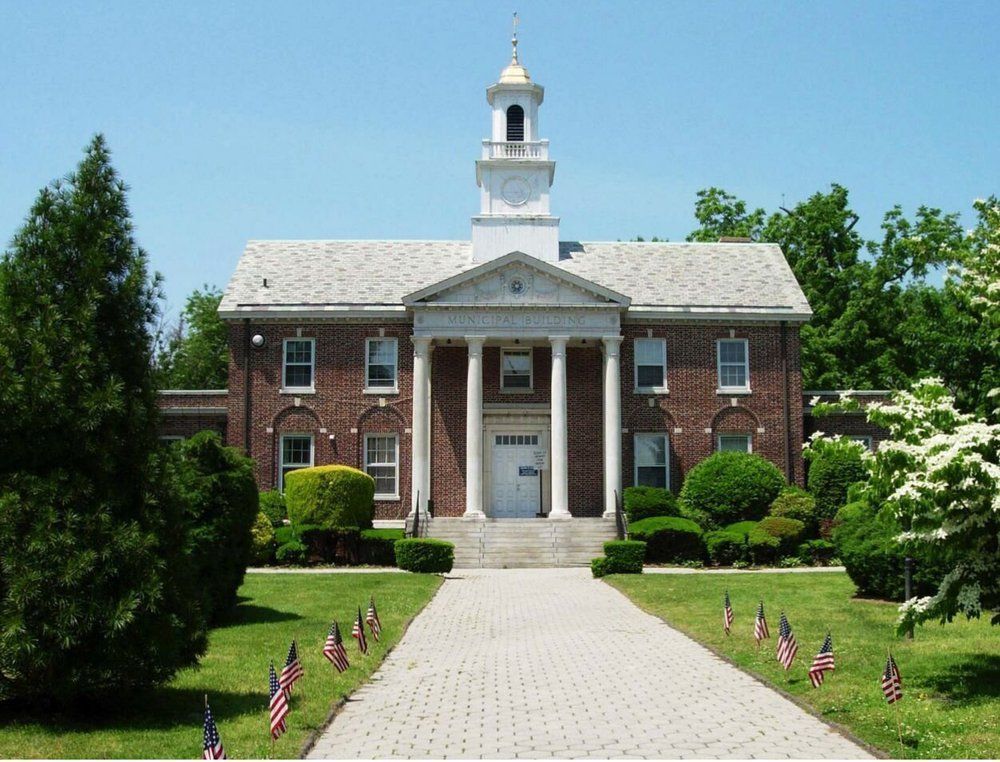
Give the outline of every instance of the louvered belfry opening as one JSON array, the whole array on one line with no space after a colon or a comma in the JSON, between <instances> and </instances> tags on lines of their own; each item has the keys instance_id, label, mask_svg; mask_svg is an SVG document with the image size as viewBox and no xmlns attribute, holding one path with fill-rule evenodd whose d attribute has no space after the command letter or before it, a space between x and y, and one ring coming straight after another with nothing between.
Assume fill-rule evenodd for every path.
<instances>
[{"instance_id":1,"label":"louvered belfry opening","mask_svg":"<svg viewBox=\"0 0 1000 762\"><path fill-rule=\"evenodd\" d=\"M524 142L524 109L519 105L512 105L507 109L506 116L507 120L506 135L507 142Z\"/></svg>"}]
</instances>

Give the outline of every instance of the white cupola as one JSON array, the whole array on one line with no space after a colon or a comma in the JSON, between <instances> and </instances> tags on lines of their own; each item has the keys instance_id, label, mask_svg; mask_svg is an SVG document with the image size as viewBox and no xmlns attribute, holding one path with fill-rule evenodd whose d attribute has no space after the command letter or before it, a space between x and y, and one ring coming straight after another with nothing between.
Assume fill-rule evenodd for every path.
<instances>
[{"instance_id":1,"label":"white cupola","mask_svg":"<svg viewBox=\"0 0 1000 762\"><path fill-rule=\"evenodd\" d=\"M532 81L528 72L518 59L515 13L512 59L495 84L487 88L487 100L492 108L491 138L483 140L481 159L476 162L477 183L481 189L481 212L472 218L472 254L474 262L490 261L518 250L547 262L557 262L559 257L558 234L559 218L550 214L549 197L556 163L548 158L548 141L538 138L538 109L544 98L544 88Z\"/></svg>"}]
</instances>

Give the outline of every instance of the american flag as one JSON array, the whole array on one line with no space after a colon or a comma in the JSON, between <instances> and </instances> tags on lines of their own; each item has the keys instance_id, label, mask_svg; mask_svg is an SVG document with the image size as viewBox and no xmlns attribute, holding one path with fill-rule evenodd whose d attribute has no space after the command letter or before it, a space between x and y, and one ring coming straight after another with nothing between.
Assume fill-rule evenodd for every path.
<instances>
[{"instance_id":1,"label":"american flag","mask_svg":"<svg viewBox=\"0 0 1000 762\"><path fill-rule=\"evenodd\" d=\"M295 641L293 640L291 644L286 658L286 662L280 674L279 682L286 695L286 698L290 698L292 687L297 680L301 678L304 674L298 655Z\"/></svg>"},{"instance_id":2,"label":"american flag","mask_svg":"<svg viewBox=\"0 0 1000 762\"><path fill-rule=\"evenodd\" d=\"M338 623L334 621L331 627L323 649L323 654L337 669L341 673L348 669L349 663L345 647L344 647Z\"/></svg>"},{"instance_id":3,"label":"american flag","mask_svg":"<svg viewBox=\"0 0 1000 762\"><path fill-rule=\"evenodd\" d=\"M783 611L780 616L779 627L779 633L777 651L777 659L783 666L785 670L789 669L796 654L798 649L796 640L789 623Z\"/></svg>"},{"instance_id":4,"label":"american flag","mask_svg":"<svg viewBox=\"0 0 1000 762\"><path fill-rule=\"evenodd\" d=\"M204 719L204 725L203 758L210 760L227 759L216 724L206 700Z\"/></svg>"},{"instance_id":5,"label":"american flag","mask_svg":"<svg viewBox=\"0 0 1000 762\"><path fill-rule=\"evenodd\" d=\"M728 592L726 590L724 601L724 629L726 634L729 635L733 620L733 613Z\"/></svg>"},{"instance_id":6,"label":"american flag","mask_svg":"<svg viewBox=\"0 0 1000 762\"><path fill-rule=\"evenodd\" d=\"M276 739L287 730L286 718L290 711L285 691L280 685L272 661L270 665L269 678L270 714L270 731L272 739Z\"/></svg>"},{"instance_id":7,"label":"american flag","mask_svg":"<svg viewBox=\"0 0 1000 762\"><path fill-rule=\"evenodd\" d=\"M359 648L362 654L367 654L368 648L360 606L358 609L358 615L352 629L352 637L357 638Z\"/></svg>"},{"instance_id":8,"label":"american flag","mask_svg":"<svg viewBox=\"0 0 1000 762\"><path fill-rule=\"evenodd\" d=\"M371 597L366 616L366 621L369 625L373 636L377 642L379 639L381 629L381 625L375 605L374 598Z\"/></svg>"},{"instance_id":9,"label":"american flag","mask_svg":"<svg viewBox=\"0 0 1000 762\"><path fill-rule=\"evenodd\" d=\"M882 690L887 701L890 705L901 699L903 695L899 670L891 654L889 654L882 680Z\"/></svg>"},{"instance_id":10,"label":"american flag","mask_svg":"<svg viewBox=\"0 0 1000 762\"><path fill-rule=\"evenodd\" d=\"M755 616L754 631L754 636L759 646L761 640L769 638L769 633L764 612L763 602L761 601Z\"/></svg>"},{"instance_id":11,"label":"american flag","mask_svg":"<svg viewBox=\"0 0 1000 762\"><path fill-rule=\"evenodd\" d=\"M814 658L808 674L813 687L817 688L823 683L825 671L835 670L833 649L831 636L828 632L820 650Z\"/></svg>"}]
</instances>

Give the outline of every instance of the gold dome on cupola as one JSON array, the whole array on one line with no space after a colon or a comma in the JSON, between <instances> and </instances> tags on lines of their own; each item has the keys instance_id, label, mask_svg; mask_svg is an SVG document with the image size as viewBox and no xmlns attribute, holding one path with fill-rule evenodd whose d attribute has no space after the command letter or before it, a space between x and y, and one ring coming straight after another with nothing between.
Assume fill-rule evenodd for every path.
<instances>
[{"instance_id":1,"label":"gold dome on cupola","mask_svg":"<svg viewBox=\"0 0 1000 762\"><path fill-rule=\"evenodd\" d=\"M506 68L501 72L498 83L503 84L531 84L531 78L526 68L519 63L517 45L518 45L517 30L518 19L516 13L514 13L513 29L514 29L511 41L512 45L512 57L510 62Z\"/></svg>"}]
</instances>

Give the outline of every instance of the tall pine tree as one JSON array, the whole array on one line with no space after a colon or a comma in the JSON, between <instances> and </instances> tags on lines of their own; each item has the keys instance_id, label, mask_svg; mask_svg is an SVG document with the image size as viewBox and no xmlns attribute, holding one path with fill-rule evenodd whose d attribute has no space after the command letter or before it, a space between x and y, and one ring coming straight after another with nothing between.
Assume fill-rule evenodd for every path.
<instances>
[{"instance_id":1,"label":"tall pine tree","mask_svg":"<svg viewBox=\"0 0 1000 762\"><path fill-rule=\"evenodd\" d=\"M75 173L43 190L0 265L0 697L64 702L154 684L195 659L204 646L205 622L191 574L183 505L157 449L155 396L152 374L150 326L157 313L158 282L148 275L146 254L135 241L126 198L126 188L111 165L104 138L96 136Z\"/></svg>"}]
</instances>

